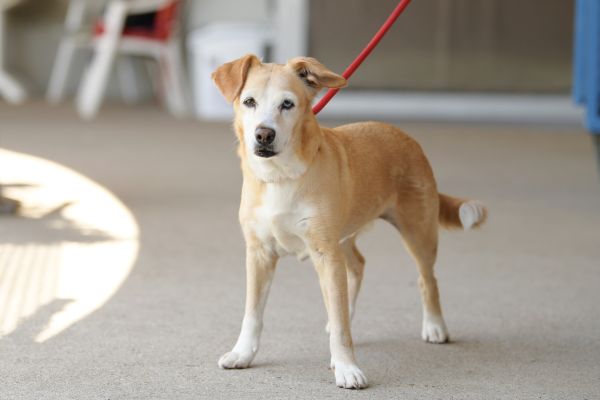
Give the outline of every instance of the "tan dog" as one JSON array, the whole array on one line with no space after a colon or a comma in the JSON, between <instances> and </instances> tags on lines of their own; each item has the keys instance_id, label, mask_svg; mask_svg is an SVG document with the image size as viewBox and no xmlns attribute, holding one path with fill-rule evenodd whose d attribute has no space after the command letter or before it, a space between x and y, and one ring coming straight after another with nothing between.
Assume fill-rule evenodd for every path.
<instances>
[{"instance_id":1,"label":"tan dog","mask_svg":"<svg viewBox=\"0 0 600 400\"><path fill-rule=\"evenodd\" d=\"M337 386L347 388L367 387L367 379L356 363L350 327L350 322L363 275L364 259L354 244L357 234L376 218L383 218L397 228L418 266L423 308L422 338L427 342L442 343L449 339L442 315L433 269L436 258L439 225L468 228L480 225L486 219L486 210L481 204L439 194L431 168L419 145L396 127L376 122L355 123L331 129L320 126L311 110L311 102L321 87L336 88L345 86L346 80L312 58L294 58L284 65L262 63L252 54L220 66L213 74L214 82L235 110L235 130L239 140L239 153L244 179L239 217L247 245L247 293L245 313L239 337L232 351L222 356L218 363L221 368L247 368L258 350L265 304L278 258L284 255L310 256L318 274L329 321L331 361Z\"/></svg>"}]
</instances>

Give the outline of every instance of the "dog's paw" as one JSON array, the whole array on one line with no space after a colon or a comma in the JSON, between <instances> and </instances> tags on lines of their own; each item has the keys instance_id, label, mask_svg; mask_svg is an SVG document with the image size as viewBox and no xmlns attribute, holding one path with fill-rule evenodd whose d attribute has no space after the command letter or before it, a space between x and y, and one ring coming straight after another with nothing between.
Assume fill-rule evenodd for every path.
<instances>
[{"instance_id":1,"label":"dog's paw","mask_svg":"<svg viewBox=\"0 0 600 400\"><path fill-rule=\"evenodd\" d=\"M225 369L238 369L249 368L250 364L254 357L254 354L242 354L235 351L232 351L225 354L219 359L218 364L219 367Z\"/></svg>"},{"instance_id":2,"label":"dog's paw","mask_svg":"<svg viewBox=\"0 0 600 400\"><path fill-rule=\"evenodd\" d=\"M364 374L357 365L353 364L349 364L338 362L334 365L335 378L336 380L336 385L341 388L352 389L360 389L364 388L368 386L368 381Z\"/></svg>"},{"instance_id":3,"label":"dog's paw","mask_svg":"<svg viewBox=\"0 0 600 400\"><path fill-rule=\"evenodd\" d=\"M444 343L448 342L449 338L448 332L444 321L442 316L426 316L423 321L422 332L422 339L427 342L434 343Z\"/></svg>"},{"instance_id":4,"label":"dog's paw","mask_svg":"<svg viewBox=\"0 0 600 400\"><path fill-rule=\"evenodd\" d=\"M325 332L328 334L330 334L330 326L329 322L327 322L325 328Z\"/></svg>"}]
</instances>

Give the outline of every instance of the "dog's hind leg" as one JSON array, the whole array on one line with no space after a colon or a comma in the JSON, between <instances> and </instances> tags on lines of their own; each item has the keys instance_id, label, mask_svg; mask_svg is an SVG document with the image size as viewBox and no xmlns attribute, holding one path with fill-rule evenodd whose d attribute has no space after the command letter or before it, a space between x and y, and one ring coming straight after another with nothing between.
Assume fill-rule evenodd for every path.
<instances>
[{"instance_id":1,"label":"dog's hind leg","mask_svg":"<svg viewBox=\"0 0 600 400\"><path fill-rule=\"evenodd\" d=\"M402 203L386 218L400 231L406 247L416 262L419 272L419 283L423 307L422 339L432 343L443 343L448 341L448 332L442 314L437 283L434 273L434 266L437 255L438 233L438 205L437 196L416 196L412 199L403 199Z\"/></svg>"},{"instance_id":2,"label":"dog's hind leg","mask_svg":"<svg viewBox=\"0 0 600 400\"><path fill-rule=\"evenodd\" d=\"M346 266L348 277L348 284L349 306L350 319L352 320L356 307L356 302L361 286L365 262L364 258L357 248L355 242L355 237L346 241L342 246L346 259Z\"/></svg>"},{"instance_id":3,"label":"dog's hind leg","mask_svg":"<svg viewBox=\"0 0 600 400\"><path fill-rule=\"evenodd\" d=\"M356 309L356 302L360 289L363 277L363 273L365 264L365 259L356 247L355 237L353 237L348 239L341 244L342 251L344 252L347 275L350 320L352 320ZM326 327L326 332L329 332L329 322Z\"/></svg>"}]
</instances>

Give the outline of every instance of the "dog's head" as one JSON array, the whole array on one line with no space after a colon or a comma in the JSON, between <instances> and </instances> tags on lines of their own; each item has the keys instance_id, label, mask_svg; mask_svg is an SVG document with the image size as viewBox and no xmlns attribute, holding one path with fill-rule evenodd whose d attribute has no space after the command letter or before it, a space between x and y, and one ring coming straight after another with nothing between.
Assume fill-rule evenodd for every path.
<instances>
[{"instance_id":1,"label":"dog's head","mask_svg":"<svg viewBox=\"0 0 600 400\"><path fill-rule=\"evenodd\" d=\"M228 102L233 103L235 114L235 128L240 140L242 156L246 158L250 167L259 178L266 181L272 181L296 177L305 171L311 140L308 135L315 135L318 128L309 130L308 125L316 124L311 108L312 100L319 90L325 87L336 88L345 86L346 81L343 77L332 72L314 58L300 57L292 59L284 65L262 63L255 55L247 55L241 58L220 66L212 75L214 82Z\"/></svg>"}]
</instances>

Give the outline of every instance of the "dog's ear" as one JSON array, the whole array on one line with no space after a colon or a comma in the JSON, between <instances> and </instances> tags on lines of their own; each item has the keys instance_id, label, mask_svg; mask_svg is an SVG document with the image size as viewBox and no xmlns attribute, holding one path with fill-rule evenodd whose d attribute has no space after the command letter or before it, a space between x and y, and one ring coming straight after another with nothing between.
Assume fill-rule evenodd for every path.
<instances>
[{"instance_id":1,"label":"dog's ear","mask_svg":"<svg viewBox=\"0 0 600 400\"><path fill-rule=\"evenodd\" d=\"M287 64L308 87L315 90L315 92L324 87L331 88L340 88L346 86L347 82L344 77L333 72L317 60L315 58L307 57L297 57L288 61Z\"/></svg>"},{"instance_id":2,"label":"dog's ear","mask_svg":"<svg viewBox=\"0 0 600 400\"><path fill-rule=\"evenodd\" d=\"M245 83L250 67L261 62L254 54L248 54L236 60L224 64L217 68L212 74L212 78L215 84L228 102L231 103L238 97Z\"/></svg>"}]
</instances>

